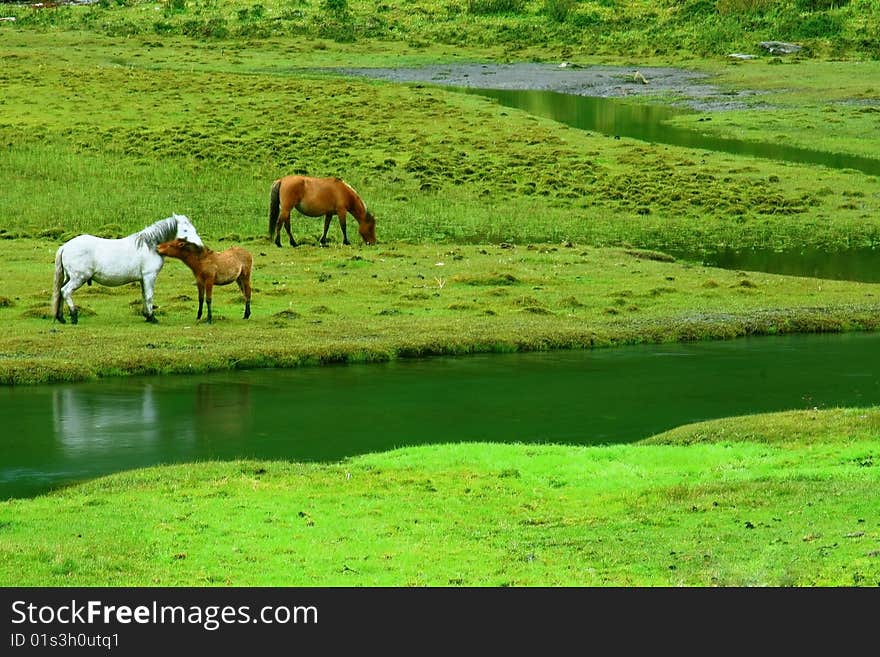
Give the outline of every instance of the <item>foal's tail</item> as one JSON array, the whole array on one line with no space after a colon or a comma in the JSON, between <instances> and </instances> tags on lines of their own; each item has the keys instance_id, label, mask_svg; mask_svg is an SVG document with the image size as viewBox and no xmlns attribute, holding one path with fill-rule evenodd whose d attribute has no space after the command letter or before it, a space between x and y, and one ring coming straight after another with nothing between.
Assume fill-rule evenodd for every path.
<instances>
[{"instance_id":1,"label":"foal's tail","mask_svg":"<svg viewBox=\"0 0 880 657\"><path fill-rule=\"evenodd\" d=\"M270 240L274 235L276 226L279 215L280 205L280 192L281 178L273 182L270 192L269 223L269 234Z\"/></svg>"},{"instance_id":2,"label":"foal's tail","mask_svg":"<svg viewBox=\"0 0 880 657\"><path fill-rule=\"evenodd\" d=\"M65 276L64 268L62 262L63 246L58 248L55 258L54 277L51 309L53 320L61 316L61 310L60 306L61 302L60 289L64 282Z\"/></svg>"}]
</instances>

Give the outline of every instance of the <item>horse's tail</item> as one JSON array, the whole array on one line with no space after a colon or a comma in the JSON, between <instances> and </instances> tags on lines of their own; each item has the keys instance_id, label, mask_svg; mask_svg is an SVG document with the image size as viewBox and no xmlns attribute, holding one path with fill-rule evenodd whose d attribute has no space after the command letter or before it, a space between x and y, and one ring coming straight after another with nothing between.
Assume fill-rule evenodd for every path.
<instances>
[{"instance_id":1,"label":"horse's tail","mask_svg":"<svg viewBox=\"0 0 880 657\"><path fill-rule=\"evenodd\" d=\"M62 263L63 245L57 249L55 258L54 275L53 289L51 307L53 321L60 316L60 308L61 300L60 289L64 282L65 276L64 268Z\"/></svg>"},{"instance_id":2,"label":"horse's tail","mask_svg":"<svg viewBox=\"0 0 880 657\"><path fill-rule=\"evenodd\" d=\"M280 205L280 194L281 178L273 182L270 192L269 221L269 235L270 239L274 236L275 230L279 215Z\"/></svg>"}]
</instances>

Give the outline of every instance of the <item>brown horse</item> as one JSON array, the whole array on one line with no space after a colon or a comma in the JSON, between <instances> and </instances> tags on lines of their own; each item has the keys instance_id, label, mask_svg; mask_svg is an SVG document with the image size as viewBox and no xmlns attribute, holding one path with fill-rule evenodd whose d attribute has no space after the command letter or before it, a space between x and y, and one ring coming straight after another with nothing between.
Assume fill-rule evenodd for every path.
<instances>
[{"instance_id":1,"label":"brown horse","mask_svg":"<svg viewBox=\"0 0 880 657\"><path fill-rule=\"evenodd\" d=\"M207 299L207 322L212 324L212 291L214 285L225 285L235 281L245 298L245 309L243 318L248 319L250 315L251 288L250 281L253 259L249 252L239 247L232 247L222 252L215 252L208 248L180 239L158 244L157 250L160 255L179 258L193 271L198 289L199 302L197 320L202 319L203 303Z\"/></svg>"},{"instance_id":2,"label":"brown horse","mask_svg":"<svg viewBox=\"0 0 880 657\"><path fill-rule=\"evenodd\" d=\"M302 214L311 217L324 216L324 228L320 243L326 246L328 229L333 215L337 214L343 237L343 244L350 244L346 230L346 217L349 212L358 222L358 231L366 244L371 245L376 243L375 226L375 218L367 209L363 201L351 186L339 178L319 178L296 175L288 175L274 181L270 190L269 236L280 247L281 230L282 226L286 229L290 245L296 247L297 243L292 236L290 224L290 213L294 208Z\"/></svg>"}]
</instances>

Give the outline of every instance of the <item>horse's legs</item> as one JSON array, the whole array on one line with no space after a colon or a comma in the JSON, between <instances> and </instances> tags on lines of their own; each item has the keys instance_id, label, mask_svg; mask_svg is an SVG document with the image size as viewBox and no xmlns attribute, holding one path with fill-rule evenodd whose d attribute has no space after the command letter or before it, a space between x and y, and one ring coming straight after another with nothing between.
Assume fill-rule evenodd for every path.
<instances>
[{"instance_id":1,"label":"horse's legs","mask_svg":"<svg viewBox=\"0 0 880 657\"><path fill-rule=\"evenodd\" d=\"M290 246L296 247L297 243L293 237L291 230L290 219L290 208L286 208L281 211L276 225L275 242L276 246L281 247L281 243L280 238L282 225L287 232L289 239Z\"/></svg>"},{"instance_id":2,"label":"horse's legs","mask_svg":"<svg viewBox=\"0 0 880 657\"><path fill-rule=\"evenodd\" d=\"M73 292L75 291L85 283L85 279L81 277L72 277L61 287L60 292L69 309L71 317L71 324L78 324L78 312L72 297ZM58 318L60 322L64 322L63 315L63 309L59 304Z\"/></svg>"},{"instance_id":3,"label":"horse's legs","mask_svg":"<svg viewBox=\"0 0 880 657\"><path fill-rule=\"evenodd\" d=\"M273 242L280 248L281 246L280 239L281 229L283 222L283 213L279 215L279 216L276 222L274 232L274 237Z\"/></svg>"},{"instance_id":4,"label":"horse's legs","mask_svg":"<svg viewBox=\"0 0 880 657\"><path fill-rule=\"evenodd\" d=\"M246 273L241 273L236 282L245 299L245 309L243 319L249 319L251 312L250 308L251 290L249 277Z\"/></svg>"},{"instance_id":5,"label":"horse's legs","mask_svg":"<svg viewBox=\"0 0 880 657\"><path fill-rule=\"evenodd\" d=\"M281 247L280 239L281 227L282 220L280 215L276 222L274 232L273 240L276 246Z\"/></svg>"},{"instance_id":6,"label":"horse's legs","mask_svg":"<svg viewBox=\"0 0 880 657\"><path fill-rule=\"evenodd\" d=\"M288 235L289 241L290 246L295 247L298 245L294 238L291 231L290 214L288 213L285 221L284 226Z\"/></svg>"},{"instance_id":7,"label":"horse's legs","mask_svg":"<svg viewBox=\"0 0 880 657\"><path fill-rule=\"evenodd\" d=\"M147 322L154 323L158 323L153 312L153 303L154 289L157 273L150 273L144 275L141 282L143 302L143 313Z\"/></svg>"},{"instance_id":8,"label":"horse's legs","mask_svg":"<svg viewBox=\"0 0 880 657\"><path fill-rule=\"evenodd\" d=\"M326 246L327 240L327 236L331 222L332 218L332 213L328 213L325 215L323 233L319 243L323 246Z\"/></svg>"},{"instance_id":9,"label":"horse's legs","mask_svg":"<svg viewBox=\"0 0 880 657\"><path fill-rule=\"evenodd\" d=\"M289 208L283 206L278 218L275 229L274 242L276 246L281 247L281 240L280 242L282 226L285 229L289 237L290 246L297 246L296 242L292 236L290 224L290 208Z\"/></svg>"},{"instance_id":10,"label":"horse's legs","mask_svg":"<svg viewBox=\"0 0 880 657\"><path fill-rule=\"evenodd\" d=\"M207 323L212 323L212 292L214 281L210 278L205 281L205 293L204 291L207 308Z\"/></svg>"},{"instance_id":11,"label":"horse's legs","mask_svg":"<svg viewBox=\"0 0 880 657\"><path fill-rule=\"evenodd\" d=\"M350 244L349 240L347 236L346 217L346 212L344 209L340 208L337 213L338 214L340 227L343 235L343 244L348 245Z\"/></svg>"},{"instance_id":12,"label":"horse's legs","mask_svg":"<svg viewBox=\"0 0 880 657\"><path fill-rule=\"evenodd\" d=\"M55 320L62 324L66 323L63 312L64 302L65 304L64 297L57 303L57 307L55 311ZM63 291L61 287L58 288L59 291L58 294L61 295Z\"/></svg>"},{"instance_id":13,"label":"horse's legs","mask_svg":"<svg viewBox=\"0 0 880 657\"><path fill-rule=\"evenodd\" d=\"M203 307L205 292L204 283L200 280L197 281L198 295L198 305L197 320L201 319L203 312Z\"/></svg>"}]
</instances>

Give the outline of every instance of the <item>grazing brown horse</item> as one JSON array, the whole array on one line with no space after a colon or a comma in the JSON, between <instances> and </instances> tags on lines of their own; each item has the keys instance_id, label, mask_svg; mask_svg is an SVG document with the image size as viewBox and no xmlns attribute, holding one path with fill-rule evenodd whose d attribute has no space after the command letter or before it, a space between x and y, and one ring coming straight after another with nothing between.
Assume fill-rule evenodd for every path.
<instances>
[{"instance_id":1,"label":"grazing brown horse","mask_svg":"<svg viewBox=\"0 0 880 657\"><path fill-rule=\"evenodd\" d=\"M363 201L351 186L339 178L319 178L296 175L288 175L274 181L270 190L269 235L280 248L281 226L287 230L290 246L298 246L291 233L290 214L294 208L302 214L311 217L324 216L324 229L320 242L322 246L326 244L328 231L333 214L337 214L343 237L343 244L350 244L346 230L346 217L348 212L358 221L358 231L366 244L371 245L376 243L375 226L375 218L367 209Z\"/></svg>"},{"instance_id":2,"label":"grazing brown horse","mask_svg":"<svg viewBox=\"0 0 880 657\"><path fill-rule=\"evenodd\" d=\"M222 252L216 252L206 247L195 244L182 239L178 239L157 245L158 254L180 259L191 269L195 277L198 290L199 302L197 320L202 318L203 302L207 299L207 322L212 324L212 291L214 285L225 285L236 281L245 299L245 309L243 318L248 319L250 315L251 286L250 281L253 259L249 252L239 247L232 247Z\"/></svg>"}]
</instances>

